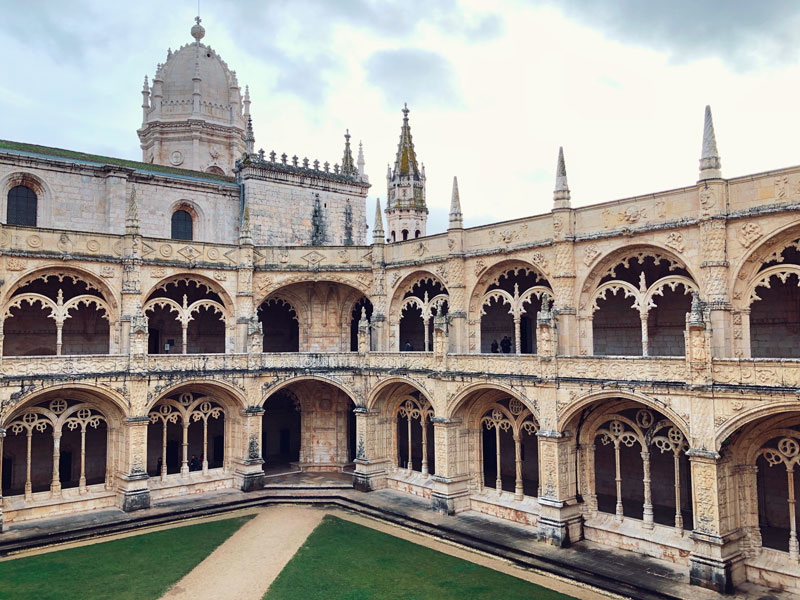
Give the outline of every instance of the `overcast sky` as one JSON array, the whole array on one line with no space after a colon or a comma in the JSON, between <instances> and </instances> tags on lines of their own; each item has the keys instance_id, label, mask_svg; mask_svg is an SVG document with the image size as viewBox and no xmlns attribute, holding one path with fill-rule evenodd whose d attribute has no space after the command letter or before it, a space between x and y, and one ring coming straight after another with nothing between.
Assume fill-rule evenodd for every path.
<instances>
[{"instance_id":1,"label":"overcast sky","mask_svg":"<svg viewBox=\"0 0 800 600\"><path fill-rule=\"evenodd\" d=\"M558 147L563 144L574 207L693 184L697 178L704 106L711 103L725 177L732 177L800 163L800 3L788 0L667 1L619 0L506 1L406 0L399 2L359 0L240 0L233 2L200 0L205 39L250 88L257 149L340 162L345 128L363 142L371 188L368 213L370 221L375 197L385 198L386 163L394 161L404 102L408 102L415 146L428 174L429 234L446 229L452 176L457 174L466 226L550 211ZM0 2L0 45L4 50L4 75L0 81L0 138L142 160L136 130L141 125L141 83L166 57L166 50L192 41L189 32L197 9L196 0L113 2L94 0Z\"/></svg>"}]
</instances>

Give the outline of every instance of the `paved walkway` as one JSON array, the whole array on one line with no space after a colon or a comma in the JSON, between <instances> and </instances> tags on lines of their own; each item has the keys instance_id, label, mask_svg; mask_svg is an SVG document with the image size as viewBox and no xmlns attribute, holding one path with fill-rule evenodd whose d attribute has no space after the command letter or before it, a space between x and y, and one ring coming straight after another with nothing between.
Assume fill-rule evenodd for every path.
<instances>
[{"instance_id":1,"label":"paved walkway","mask_svg":"<svg viewBox=\"0 0 800 600\"><path fill-rule=\"evenodd\" d=\"M260 600L270 585L325 515L324 511L312 507L274 506L262 510L169 590L162 598L166 600L215 600L223 597L229 600Z\"/></svg>"}]
</instances>

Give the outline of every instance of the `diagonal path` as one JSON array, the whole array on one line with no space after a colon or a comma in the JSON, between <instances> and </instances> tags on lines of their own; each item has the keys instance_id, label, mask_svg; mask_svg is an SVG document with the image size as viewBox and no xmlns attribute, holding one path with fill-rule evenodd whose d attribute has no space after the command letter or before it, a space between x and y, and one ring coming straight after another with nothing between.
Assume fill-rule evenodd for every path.
<instances>
[{"instance_id":1,"label":"diagonal path","mask_svg":"<svg viewBox=\"0 0 800 600\"><path fill-rule=\"evenodd\" d=\"M223 597L229 600L261 600L269 586L323 518L325 511L312 508L292 506L277 506L263 510L208 556L182 579L170 588L161 599L168 600L215 600Z\"/></svg>"}]
</instances>

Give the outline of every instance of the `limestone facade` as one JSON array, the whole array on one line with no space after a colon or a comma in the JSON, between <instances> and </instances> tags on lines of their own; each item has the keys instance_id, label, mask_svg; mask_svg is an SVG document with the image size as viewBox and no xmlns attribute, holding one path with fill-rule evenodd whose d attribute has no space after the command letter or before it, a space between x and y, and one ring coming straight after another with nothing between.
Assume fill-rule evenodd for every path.
<instances>
[{"instance_id":1,"label":"limestone facade","mask_svg":"<svg viewBox=\"0 0 800 600\"><path fill-rule=\"evenodd\" d=\"M379 206L371 246L355 233L347 246L345 204L350 200L352 224L362 218L367 179L351 163L338 173L244 152L235 178L162 169L144 163L126 167L10 148L0 148L3 223L0 234L0 449L2 453L2 518L6 523L109 506L133 511L161 498L228 487L255 489L276 466L353 472L354 486L364 492L389 487L430 500L433 511L479 511L526 524L532 538L561 546L589 540L675 562L698 584L726 591L745 581L800 590L796 503L800 454L800 224L800 166L723 180L708 112L699 182L683 188L573 209L562 155L551 213L464 230L456 186L447 232L387 244ZM306 228L301 216L275 222L265 209L271 189L312 200L308 234L321 219L314 200L330 210L331 239L288 237L274 242L275 227ZM18 203L19 185L36 193L36 226L8 225L9 204ZM171 239L169 208L182 202L199 217L192 240Z\"/></svg>"}]
</instances>

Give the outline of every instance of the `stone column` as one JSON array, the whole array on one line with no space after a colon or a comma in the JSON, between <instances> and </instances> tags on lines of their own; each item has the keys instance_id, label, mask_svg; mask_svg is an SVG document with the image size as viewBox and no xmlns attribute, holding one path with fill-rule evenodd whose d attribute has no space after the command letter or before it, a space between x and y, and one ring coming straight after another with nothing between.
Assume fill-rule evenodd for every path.
<instances>
[{"instance_id":1,"label":"stone column","mask_svg":"<svg viewBox=\"0 0 800 600\"><path fill-rule=\"evenodd\" d=\"M3 449L3 445L4 439L6 435L6 430L0 427L0 481L2 481L2 467ZM0 485L0 533L4 532L3 531L3 514L2 510L3 504L2 492L2 488ZM0 347L0 355L2 349Z\"/></svg>"},{"instance_id":2,"label":"stone column","mask_svg":"<svg viewBox=\"0 0 800 600\"><path fill-rule=\"evenodd\" d=\"M539 442L540 495L539 499L540 513L538 524L538 534L540 538L558 547L565 547L583 538L582 519L577 501L576 451L574 439L555 431L539 431L537 435Z\"/></svg>"},{"instance_id":3,"label":"stone column","mask_svg":"<svg viewBox=\"0 0 800 600\"><path fill-rule=\"evenodd\" d=\"M739 536L733 536L731 514L730 495L736 491L730 489L724 460L717 453L704 450L689 449L686 454L690 458L692 478L694 515L694 529L690 536L694 541L694 547L690 556L690 583L715 590L721 593L731 593L735 585L744 579L743 555L741 551Z\"/></svg>"},{"instance_id":4,"label":"stone column","mask_svg":"<svg viewBox=\"0 0 800 600\"><path fill-rule=\"evenodd\" d=\"M263 488L264 482L263 461L261 445L262 418L264 413L264 407L250 406L241 413L242 424L240 440L233 440L234 454L232 462L234 473L234 480L237 487L246 492Z\"/></svg>"},{"instance_id":5,"label":"stone column","mask_svg":"<svg viewBox=\"0 0 800 600\"><path fill-rule=\"evenodd\" d=\"M356 418L356 448L355 469L353 483L354 489L365 492L386 488L386 475L390 459L386 451L390 444L388 438L391 434L390 423L394 420L382 417L377 411L371 411L363 407L356 407L354 410Z\"/></svg>"},{"instance_id":6,"label":"stone column","mask_svg":"<svg viewBox=\"0 0 800 600\"><path fill-rule=\"evenodd\" d=\"M145 415L126 418L123 422L121 441L123 446L119 472L117 474L117 504L123 511L127 512L150 507L150 493L148 487L148 476L146 472L148 417Z\"/></svg>"},{"instance_id":7,"label":"stone column","mask_svg":"<svg viewBox=\"0 0 800 600\"><path fill-rule=\"evenodd\" d=\"M431 498L432 508L438 512L446 514L454 514L469 508L469 484L470 476L466 467L468 450L467 437L468 433L462 424L460 419L449 419L434 417L434 433L436 472L433 476L434 486Z\"/></svg>"}]
</instances>

